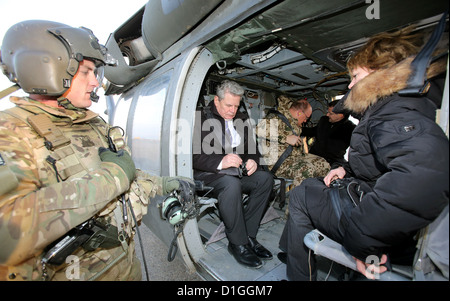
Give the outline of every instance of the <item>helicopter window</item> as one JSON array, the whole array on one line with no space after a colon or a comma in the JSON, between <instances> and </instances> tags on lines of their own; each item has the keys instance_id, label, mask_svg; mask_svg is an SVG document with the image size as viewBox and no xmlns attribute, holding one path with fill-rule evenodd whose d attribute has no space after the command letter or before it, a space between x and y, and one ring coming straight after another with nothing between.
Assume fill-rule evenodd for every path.
<instances>
[{"instance_id":1,"label":"helicopter window","mask_svg":"<svg viewBox=\"0 0 450 301\"><path fill-rule=\"evenodd\" d=\"M133 106L128 120L133 120L132 129L127 131L132 134L128 139L128 143L131 144L133 151L133 157L135 164L143 170L153 174L159 175L161 172L160 160L156 159L160 157L161 131L161 127L165 101L172 71L170 71L143 86L140 95L133 99ZM152 156L148 156L149 152Z\"/></svg>"}]
</instances>

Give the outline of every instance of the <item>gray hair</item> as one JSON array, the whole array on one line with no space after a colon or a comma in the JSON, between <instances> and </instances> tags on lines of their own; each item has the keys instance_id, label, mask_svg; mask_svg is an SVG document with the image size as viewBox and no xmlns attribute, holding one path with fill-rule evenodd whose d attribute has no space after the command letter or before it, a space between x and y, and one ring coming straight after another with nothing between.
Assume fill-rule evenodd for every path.
<instances>
[{"instance_id":1,"label":"gray hair","mask_svg":"<svg viewBox=\"0 0 450 301\"><path fill-rule=\"evenodd\" d=\"M235 82L229 80L225 80L217 87L216 94L220 100L224 99L225 95L227 92L234 95L242 97L245 91L244 90L240 85Z\"/></svg>"}]
</instances>

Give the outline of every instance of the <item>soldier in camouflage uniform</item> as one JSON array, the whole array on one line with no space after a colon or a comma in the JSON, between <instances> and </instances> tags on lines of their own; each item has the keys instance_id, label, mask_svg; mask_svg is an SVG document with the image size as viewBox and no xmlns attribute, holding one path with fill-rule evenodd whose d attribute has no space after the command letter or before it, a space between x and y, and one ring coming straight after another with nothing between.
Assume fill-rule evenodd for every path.
<instances>
[{"instance_id":1,"label":"soldier in camouflage uniform","mask_svg":"<svg viewBox=\"0 0 450 301\"><path fill-rule=\"evenodd\" d=\"M295 186L298 186L305 178L324 176L328 173L330 166L324 158L312 154L306 153L301 139L302 125L312 115L312 109L310 104L304 99L305 104L301 106L300 101L295 105L287 96L280 96L279 99L278 111L286 117L292 128L291 128L275 114L269 113L264 120L260 121L257 127L257 134L264 158L270 170L272 169L279 158L290 145L294 147L291 153L283 162L275 173L279 177L292 179Z\"/></svg>"},{"instance_id":2,"label":"soldier in camouflage uniform","mask_svg":"<svg viewBox=\"0 0 450 301\"><path fill-rule=\"evenodd\" d=\"M103 65L113 63L105 48L99 44L92 32L84 28L73 28L59 23L43 21L26 21L15 25L5 35L0 55L0 60L4 73L31 97L10 97L16 107L0 112L0 239L0 280L140 280L142 275L139 262L135 255L133 236L136 225L133 214L138 222L146 212L149 199L157 194L162 195L179 188L180 184L176 178L149 176L140 170L136 170L120 130L107 124L95 113L87 109L101 80L97 77ZM106 236L93 236L59 265L48 264L43 258L49 246L87 220L108 229Z\"/></svg>"}]
</instances>

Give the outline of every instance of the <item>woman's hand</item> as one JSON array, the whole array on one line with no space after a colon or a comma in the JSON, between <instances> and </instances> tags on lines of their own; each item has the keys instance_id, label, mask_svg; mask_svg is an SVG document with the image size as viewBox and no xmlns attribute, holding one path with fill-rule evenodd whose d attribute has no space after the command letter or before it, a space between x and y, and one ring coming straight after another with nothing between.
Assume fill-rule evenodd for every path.
<instances>
[{"instance_id":1,"label":"woman's hand","mask_svg":"<svg viewBox=\"0 0 450 301\"><path fill-rule=\"evenodd\" d=\"M387 271L387 267L383 266L387 261L387 255L383 254L379 262L373 263L374 264L364 263L364 262L360 260L355 258L356 262L357 270L365 276L366 278L371 279L379 279L378 275Z\"/></svg>"},{"instance_id":2,"label":"woman's hand","mask_svg":"<svg viewBox=\"0 0 450 301\"><path fill-rule=\"evenodd\" d=\"M338 178L340 179L344 178L344 177L346 173L345 169L343 167L339 167L335 169L333 169L325 176L324 181L325 185L328 186L329 186L332 181Z\"/></svg>"}]
</instances>

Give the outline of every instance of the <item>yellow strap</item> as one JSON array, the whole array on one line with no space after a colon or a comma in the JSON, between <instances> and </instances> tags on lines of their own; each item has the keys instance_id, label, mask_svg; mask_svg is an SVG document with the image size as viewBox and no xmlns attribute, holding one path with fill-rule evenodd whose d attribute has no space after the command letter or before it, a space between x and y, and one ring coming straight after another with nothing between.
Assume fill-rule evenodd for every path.
<instances>
[{"instance_id":1,"label":"yellow strap","mask_svg":"<svg viewBox=\"0 0 450 301\"><path fill-rule=\"evenodd\" d=\"M309 151L306 137L302 137L303 146L304 150L304 153L309 153Z\"/></svg>"}]
</instances>

